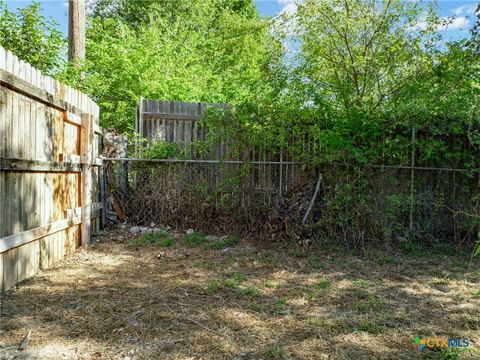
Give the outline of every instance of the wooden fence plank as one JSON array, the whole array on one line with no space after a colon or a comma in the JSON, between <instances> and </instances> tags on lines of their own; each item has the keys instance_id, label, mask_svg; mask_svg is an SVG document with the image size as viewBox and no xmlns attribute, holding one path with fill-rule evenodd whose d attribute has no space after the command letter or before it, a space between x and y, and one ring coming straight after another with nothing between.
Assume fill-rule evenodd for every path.
<instances>
[{"instance_id":1,"label":"wooden fence plank","mask_svg":"<svg viewBox=\"0 0 480 360\"><path fill-rule=\"evenodd\" d=\"M14 286L17 282L17 249L13 249L3 254L3 282L4 289L8 289Z\"/></svg>"},{"instance_id":2,"label":"wooden fence plank","mask_svg":"<svg viewBox=\"0 0 480 360\"><path fill-rule=\"evenodd\" d=\"M82 114L81 143L81 152L82 172L81 176L82 210L81 244L86 245L90 242L91 228L91 204L92 200L90 195L92 190L92 179L90 163L92 159L92 150L93 128L92 119L89 114Z\"/></svg>"},{"instance_id":3,"label":"wooden fence plank","mask_svg":"<svg viewBox=\"0 0 480 360\"><path fill-rule=\"evenodd\" d=\"M61 220L50 223L46 225L42 225L37 227L0 238L0 253L4 252L41 238L55 233L63 230L70 227L80 224L81 218L78 213L73 213L66 218Z\"/></svg>"},{"instance_id":4,"label":"wooden fence plank","mask_svg":"<svg viewBox=\"0 0 480 360\"><path fill-rule=\"evenodd\" d=\"M89 138L85 138L91 146L87 163L96 166L92 171L97 175L102 162L98 157L99 146L102 130L98 125L99 107L87 96L49 77L0 47L0 291L8 290L17 283L35 274L39 267L47 268L71 253L80 243L80 232L82 216L81 205L86 205L86 201L81 202L81 154L80 149L82 114L90 116ZM87 208L87 213L97 214L102 207L95 203ZM96 193L89 192L87 197L99 198ZM91 184L92 191L98 191L98 186ZM90 224L89 218L84 221Z\"/></svg>"},{"instance_id":5,"label":"wooden fence plank","mask_svg":"<svg viewBox=\"0 0 480 360\"><path fill-rule=\"evenodd\" d=\"M36 160L27 160L16 158L5 158L1 157L0 160L0 170L5 171L12 171L17 172L21 171L40 172L80 172L81 168L77 158L73 158L69 159L77 162L40 161Z\"/></svg>"},{"instance_id":6,"label":"wooden fence plank","mask_svg":"<svg viewBox=\"0 0 480 360\"><path fill-rule=\"evenodd\" d=\"M32 276L36 274L39 268L39 255L37 249L39 249L39 245L38 242L33 242L19 247L17 250L17 256L18 260L17 269L17 281L19 282Z\"/></svg>"},{"instance_id":7,"label":"wooden fence plank","mask_svg":"<svg viewBox=\"0 0 480 360\"><path fill-rule=\"evenodd\" d=\"M53 80L48 78L44 78L46 90L41 89L33 85L22 79L18 75L15 75L5 70L0 69L0 83L12 88L19 92L36 100L62 110L68 111L79 116L83 113L82 109L72 105L59 98L52 95L53 89Z\"/></svg>"},{"instance_id":8,"label":"wooden fence plank","mask_svg":"<svg viewBox=\"0 0 480 360\"><path fill-rule=\"evenodd\" d=\"M5 291L4 280L4 267L3 262L4 254L0 254L0 293L4 292ZM1 57L1 53L0 55ZM1 308L0 310L1 312Z\"/></svg>"}]
</instances>

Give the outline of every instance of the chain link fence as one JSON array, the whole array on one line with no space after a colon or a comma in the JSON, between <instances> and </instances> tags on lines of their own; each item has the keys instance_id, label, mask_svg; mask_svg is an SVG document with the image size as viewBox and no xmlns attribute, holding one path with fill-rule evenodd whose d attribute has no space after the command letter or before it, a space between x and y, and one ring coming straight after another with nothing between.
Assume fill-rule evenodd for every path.
<instances>
[{"instance_id":1,"label":"chain link fence","mask_svg":"<svg viewBox=\"0 0 480 360\"><path fill-rule=\"evenodd\" d=\"M106 161L107 179L111 202L118 218L124 219L130 224L147 226L151 224L181 227L193 227L200 229L221 231L227 228L238 228L242 231L253 231L255 227L260 226L269 210L281 194L289 191L298 181L304 166L298 163L285 163L281 165L274 162L267 163L231 161L222 162L205 160L185 161L157 161L153 160L125 161Z\"/></svg>"},{"instance_id":2,"label":"chain link fence","mask_svg":"<svg viewBox=\"0 0 480 360\"><path fill-rule=\"evenodd\" d=\"M215 161L179 160L129 160L107 160L107 188L112 209L117 217L133 225L150 226L152 222L157 226L171 226L217 232L236 231L263 234L269 236L273 233L284 233L288 237L313 236L311 231L320 236L340 238L348 244L380 239L384 241L402 241L413 237L433 241L454 240L459 243L473 237L477 230L477 215L479 211L479 173L448 169L416 168L402 167L323 165L318 169L323 175L320 191L308 221L309 234L305 235L293 230L301 227L302 218L310 202L314 191L317 175L300 163Z\"/></svg>"}]
</instances>

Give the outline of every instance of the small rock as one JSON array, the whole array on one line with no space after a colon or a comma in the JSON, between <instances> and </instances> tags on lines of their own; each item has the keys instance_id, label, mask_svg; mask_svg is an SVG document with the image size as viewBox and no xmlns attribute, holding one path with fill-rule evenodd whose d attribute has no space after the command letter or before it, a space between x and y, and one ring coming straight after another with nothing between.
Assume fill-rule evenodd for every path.
<instances>
[{"instance_id":1,"label":"small rock","mask_svg":"<svg viewBox=\"0 0 480 360\"><path fill-rule=\"evenodd\" d=\"M140 233L144 234L149 233L150 233L154 230L148 227L140 227Z\"/></svg>"},{"instance_id":2,"label":"small rock","mask_svg":"<svg viewBox=\"0 0 480 360\"><path fill-rule=\"evenodd\" d=\"M292 311L291 308L287 308L278 312L280 313L278 314L285 315L290 315Z\"/></svg>"},{"instance_id":3,"label":"small rock","mask_svg":"<svg viewBox=\"0 0 480 360\"><path fill-rule=\"evenodd\" d=\"M155 228L156 226L157 225L153 222L151 222L150 226L151 228Z\"/></svg>"},{"instance_id":4,"label":"small rock","mask_svg":"<svg viewBox=\"0 0 480 360\"><path fill-rule=\"evenodd\" d=\"M253 352L243 352L233 357L232 360L243 360L247 359L252 358Z\"/></svg>"},{"instance_id":5,"label":"small rock","mask_svg":"<svg viewBox=\"0 0 480 360\"><path fill-rule=\"evenodd\" d=\"M231 247L227 247L221 250L221 254L224 255L231 253L233 249Z\"/></svg>"},{"instance_id":6,"label":"small rock","mask_svg":"<svg viewBox=\"0 0 480 360\"><path fill-rule=\"evenodd\" d=\"M138 226L134 226L130 228L129 231L131 233L135 235L135 234L139 234L140 232L140 227Z\"/></svg>"},{"instance_id":7,"label":"small rock","mask_svg":"<svg viewBox=\"0 0 480 360\"><path fill-rule=\"evenodd\" d=\"M135 317L140 316L138 315L143 315L145 311L143 308L140 309L134 312L132 316Z\"/></svg>"},{"instance_id":8,"label":"small rock","mask_svg":"<svg viewBox=\"0 0 480 360\"><path fill-rule=\"evenodd\" d=\"M188 235L190 235L194 233L194 229L190 228L186 231L187 236Z\"/></svg>"},{"instance_id":9,"label":"small rock","mask_svg":"<svg viewBox=\"0 0 480 360\"><path fill-rule=\"evenodd\" d=\"M131 319L128 321L129 325L130 325L134 327L136 327L140 324L139 323L136 319Z\"/></svg>"},{"instance_id":10,"label":"small rock","mask_svg":"<svg viewBox=\"0 0 480 360\"><path fill-rule=\"evenodd\" d=\"M207 241L213 241L211 242L219 240L219 237L217 236L211 235L207 235L206 237Z\"/></svg>"}]
</instances>

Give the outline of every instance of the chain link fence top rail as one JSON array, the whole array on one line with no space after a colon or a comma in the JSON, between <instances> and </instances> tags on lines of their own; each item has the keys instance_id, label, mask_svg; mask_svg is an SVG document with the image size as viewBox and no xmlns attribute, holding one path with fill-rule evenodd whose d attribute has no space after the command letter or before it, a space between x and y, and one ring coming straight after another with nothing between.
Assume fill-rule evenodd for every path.
<instances>
[{"instance_id":1,"label":"chain link fence top rail","mask_svg":"<svg viewBox=\"0 0 480 360\"><path fill-rule=\"evenodd\" d=\"M227 230L261 232L271 219L274 212L283 211L296 201L301 209L306 210L313 190L311 172L301 163L218 161L177 160L105 160L111 200L122 213L128 223L147 226L151 224L219 231ZM320 166L323 177L320 194L315 205L310 222L326 235L363 241L367 239L400 239L411 233L434 240L454 238L457 242L474 235L475 227L474 214L479 214L479 172L424 169L418 168L412 181L412 168L402 167L341 166L329 164ZM300 191L307 196L295 198Z\"/></svg>"}]
</instances>

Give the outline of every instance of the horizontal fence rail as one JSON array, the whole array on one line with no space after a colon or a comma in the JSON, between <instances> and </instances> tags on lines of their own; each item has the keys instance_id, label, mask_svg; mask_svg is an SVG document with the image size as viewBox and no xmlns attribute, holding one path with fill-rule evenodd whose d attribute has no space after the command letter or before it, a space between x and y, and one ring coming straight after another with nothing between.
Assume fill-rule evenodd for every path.
<instances>
[{"instance_id":1,"label":"horizontal fence rail","mask_svg":"<svg viewBox=\"0 0 480 360\"><path fill-rule=\"evenodd\" d=\"M231 160L214 160L192 159L156 159L134 158L113 158L103 157L102 160L111 161L131 161L169 163L212 163L219 164L223 163L228 164L254 164L277 165L308 165L304 162L298 161L253 161ZM319 167L327 165L328 166L337 167L359 167L383 169L415 170L426 171L439 171L471 173L476 173L480 172L480 169L474 168L470 169L460 168L430 167L394 165L368 164L354 164L336 163L332 162L332 163L318 165Z\"/></svg>"},{"instance_id":2,"label":"horizontal fence rail","mask_svg":"<svg viewBox=\"0 0 480 360\"><path fill-rule=\"evenodd\" d=\"M434 238L452 238L458 241L463 236L471 236L476 231L467 214L479 214L478 201L480 168L471 169L436 166L422 166L416 162L414 150L409 165L331 163L312 166L297 160L290 151L295 149L294 144L288 144L276 153L259 146L253 147L240 154L232 154L232 147L226 142L215 144L208 143L200 144L207 151L198 151L195 144L206 139L205 130L198 125L209 104L140 99L135 130L151 145L157 142L176 143L175 149L185 150L180 157L152 158L148 151L135 151L135 158L111 157L104 160L110 165L110 185L118 197L118 206L126 209L124 214L127 220L137 224L148 225L149 221L186 226L198 225L201 221L193 209L204 215L204 223L216 223L218 219L227 219L229 214L256 214L244 217L245 228L272 226L268 219L273 206L277 207L276 213L285 211L289 201L303 208L308 207L311 197L299 193L302 186L309 191L312 185L310 169L314 168L322 173L322 183L318 192L318 201L312 219L317 219L317 224L328 233L347 238L405 238L409 233ZM146 210L130 196L122 197L125 189L143 199L149 204ZM307 139L298 139L305 152L313 151ZM123 179L120 192L115 177ZM203 184L202 190L195 188L193 184ZM284 232L291 225L282 224ZM178 199L174 206L171 199ZM221 108L227 105L212 105Z\"/></svg>"},{"instance_id":3,"label":"horizontal fence rail","mask_svg":"<svg viewBox=\"0 0 480 360\"><path fill-rule=\"evenodd\" d=\"M88 96L47 76L0 47L0 292L7 290L19 282L35 274L40 269L49 268L74 251L79 245L88 243L91 233L98 231L104 211L99 196L99 190L103 176L102 161L99 156L102 140L102 130L99 125L99 108Z\"/></svg>"},{"instance_id":4,"label":"horizontal fence rail","mask_svg":"<svg viewBox=\"0 0 480 360\"><path fill-rule=\"evenodd\" d=\"M188 144L204 138L204 131L198 125L198 121L203 118L207 109L211 107L216 108L226 108L227 104L215 104L187 102L163 100L152 100L141 98L139 103L138 114L135 129L138 134L142 137L151 140L159 140L177 143Z\"/></svg>"},{"instance_id":5,"label":"horizontal fence rail","mask_svg":"<svg viewBox=\"0 0 480 360\"><path fill-rule=\"evenodd\" d=\"M188 159L138 159L119 158L104 160L108 172L107 181L115 206L129 224L141 226L168 226L189 227L211 231L247 231L262 232L266 229L277 228L288 234L290 224L279 225L275 223L278 213L294 212L293 206L300 209L295 220L302 222L315 190L316 177L306 165L296 162L208 161ZM382 166L331 164L320 164L317 169L322 175L321 185L310 218L319 228L320 232L352 242L380 239L387 241L396 241L410 233L436 241L447 239L458 241L476 235L476 228L471 214L480 212L478 195L480 180L478 170L422 167L414 167L420 172L411 179L412 166ZM280 169L289 168L289 172Z\"/></svg>"},{"instance_id":6,"label":"horizontal fence rail","mask_svg":"<svg viewBox=\"0 0 480 360\"><path fill-rule=\"evenodd\" d=\"M258 211L272 205L279 194L289 191L297 184L302 173L303 164L299 163L244 162L194 161L140 161L110 160L104 159L107 175L107 186L112 204L119 217L131 224L148 226L152 223L177 226L184 226L203 221L205 225L214 223L214 217L223 218L228 214L232 215L241 213L242 209L249 210L255 205ZM256 211L251 211L238 216L253 217L248 222L254 220ZM297 171L281 171L287 167L295 167Z\"/></svg>"}]
</instances>

